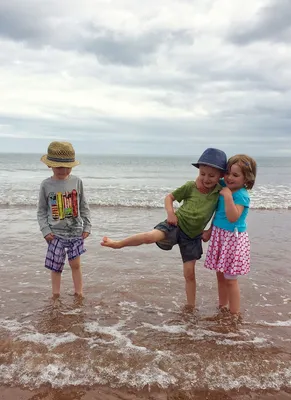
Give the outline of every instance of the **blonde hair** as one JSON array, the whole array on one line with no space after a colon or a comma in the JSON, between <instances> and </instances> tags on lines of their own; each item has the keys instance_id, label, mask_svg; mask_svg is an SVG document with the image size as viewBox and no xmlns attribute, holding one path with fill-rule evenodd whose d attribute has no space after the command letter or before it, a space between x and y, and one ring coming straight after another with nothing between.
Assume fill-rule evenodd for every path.
<instances>
[{"instance_id":1,"label":"blonde hair","mask_svg":"<svg viewBox=\"0 0 291 400\"><path fill-rule=\"evenodd\" d=\"M256 177L257 167L256 161L252 158L244 154L239 154L232 157L228 160L227 169L229 171L233 164L238 164L241 169L245 179L245 185L246 189L252 189L254 185Z\"/></svg>"}]
</instances>

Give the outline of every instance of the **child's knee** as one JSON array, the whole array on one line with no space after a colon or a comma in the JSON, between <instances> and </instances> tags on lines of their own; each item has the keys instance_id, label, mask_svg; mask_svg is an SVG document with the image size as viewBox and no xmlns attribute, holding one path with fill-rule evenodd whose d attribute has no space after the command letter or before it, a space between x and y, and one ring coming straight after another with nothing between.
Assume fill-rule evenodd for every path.
<instances>
[{"instance_id":1,"label":"child's knee","mask_svg":"<svg viewBox=\"0 0 291 400\"><path fill-rule=\"evenodd\" d=\"M155 243L156 241L155 235L153 231L149 232L145 232L144 235L144 243L147 244Z\"/></svg>"},{"instance_id":2,"label":"child's knee","mask_svg":"<svg viewBox=\"0 0 291 400\"><path fill-rule=\"evenodd\" d=\"M237 279L228 279L226 278L225 280L227 287L233 287L237 285L238 281Z\"/></svg>"},{"instance_id":3,"label":"child's knee","mask_svg":"<svg viewBox=\"0 0 291 400\"><path fill-rule=\"evenodd\" d=\"M69 260L69 264L72 270L77 270L81 268L80 257L77 257L77 258Z\"/></svg>"},{"instance_id":4,"label":"child's knee","mask_svg":"<svg viewBox=\"0 0 291 400\"><path fill-rule=\"evenodd\" d=\"M195 281L195 272L193 271L184 271L184 277L187 282L191 282Z\"/></svg>"}]
</instances>

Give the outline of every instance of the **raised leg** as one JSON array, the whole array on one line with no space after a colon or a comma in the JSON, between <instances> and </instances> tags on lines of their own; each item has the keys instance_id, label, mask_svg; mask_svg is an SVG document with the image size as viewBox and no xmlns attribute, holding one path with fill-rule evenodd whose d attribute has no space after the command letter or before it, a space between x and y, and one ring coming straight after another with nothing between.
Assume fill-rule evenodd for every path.
<instances>
[{"instance_id":1,"label":"raised leg","mask_svg":"<svg viewBox=\"0 0 291 400\"><path fill-rule=\"evenodd\" d=\"M134 246L138 246L144 244L148 244L155 243L155 242L163 240L165 237L165 233L159 230L155 229L154 230L147 232L140 233L126 238L122 240L116 241L113 240L107 237L103 237L103 239L101 243L102 246L111 248L118 249L125 247Z\"/></svg>"}]
</instances>

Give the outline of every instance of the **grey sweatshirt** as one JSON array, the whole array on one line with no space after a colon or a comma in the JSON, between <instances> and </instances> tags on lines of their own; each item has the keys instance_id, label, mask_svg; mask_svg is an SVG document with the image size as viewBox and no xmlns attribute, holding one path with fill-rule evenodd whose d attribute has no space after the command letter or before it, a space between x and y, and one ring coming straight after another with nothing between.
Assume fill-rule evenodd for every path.
<instances>
[{"instance_id":1,"label":"grey sweatshirt","mask_svg":"<svg viewBox=\"0 0 291 400\"><path fill-rule=\"evenodd\" d=\"M83 232L91 232L90 211L89 206L85 198L82 180L74 175L70 175L67 180L56 180L51 177L46 179L41 183L37 213L37 217L40 229L44 237L50 233L52 233L57 236L66 238L70 237L80 237Z\"/></svg>"}]
</instances>

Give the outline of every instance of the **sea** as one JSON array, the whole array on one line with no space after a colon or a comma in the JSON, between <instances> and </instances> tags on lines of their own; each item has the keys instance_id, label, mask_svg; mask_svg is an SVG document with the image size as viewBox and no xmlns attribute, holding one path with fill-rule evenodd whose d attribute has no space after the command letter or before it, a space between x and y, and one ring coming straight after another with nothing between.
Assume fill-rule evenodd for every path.
<instances>
[{"instance_id":1,"label":"sea","mask_svg":"<svg viewBox=\"0 0 291 400\"><path fill-rule=\"evenodd\" d=\"M233 326L227 318L217 318L217 291L215 273L204 268L203 263L208 244L204 244L204 255L196 266L197 290L197 309L194 313L184 312L185 294L182 266L178 247L166 253L153 244L117 250L101 247L100 242L104 235L117 239L151 229L166 217L163 205L165 195L197 176L197 169L191 165L199 157L79 155L80 165L72 172L82 178L92 215L93 230L86 242L87 251L82 257L84 284L84 299L74 298L70 269L66 264L62 279L61 298L57 301L51 301L50 273L43 267L46 247L36 220L36 208L40 183L52 173L42 162L39 154L0 154L0 212L1 217L0 250L0 400L16 399L27 400L134 400L138 399L169 400L209 399L214 400L240 399L291 399L291 235L291 158L257 158L258 172L256 184L251 193L251 207L248 219L248 230L251 241L251 273L240 279L242 314L242 323L238 326Z\"/></svg>"}]
</instances>

